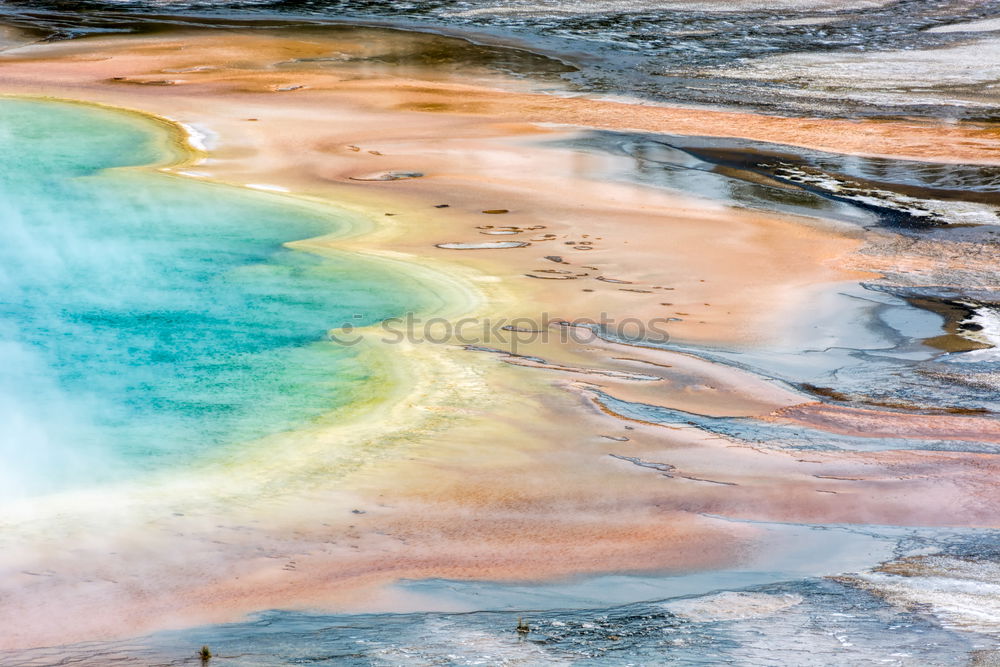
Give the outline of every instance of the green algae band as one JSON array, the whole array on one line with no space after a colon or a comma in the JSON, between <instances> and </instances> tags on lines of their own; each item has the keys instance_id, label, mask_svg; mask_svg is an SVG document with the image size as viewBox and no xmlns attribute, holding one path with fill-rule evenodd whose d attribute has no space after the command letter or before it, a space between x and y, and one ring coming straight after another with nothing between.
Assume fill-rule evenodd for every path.
<instances>
[{"instance_id":1,"label":"green algae band","mask_svg":"<svg viewBox=\"0 0 1000 667\"><path fill-rule=\"evenodd\" d=\"M353 255L292 250L284 243L333 233L348 223L338 213L289 198L181 178L143 166L169 163L177 154L166 126L140 115L77 104L7 98L0 100L0 380L0 457L0 496L27 495L198 463L210 456L233 456L240 444L319 420L336 418L336 410L370 394L380 381L353 350L328 340L326 331L348 324L357 327L400 315L427 297L416 283L390 267Z\"/></svg>"}]
</instances>

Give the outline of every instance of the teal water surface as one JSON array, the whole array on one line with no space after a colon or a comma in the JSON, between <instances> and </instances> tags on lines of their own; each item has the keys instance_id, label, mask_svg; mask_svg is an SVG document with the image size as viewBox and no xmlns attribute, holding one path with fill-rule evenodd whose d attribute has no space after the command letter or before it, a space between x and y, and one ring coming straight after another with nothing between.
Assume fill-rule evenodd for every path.
<instances>
[{"instance_id":1,"label":"teal water surface","mask_svg":"<svg viewBox=\"0 0 1000 667\"><path fill-rule=\"evenodd\" d=\"M352 401L375 380L352 349L327 340L326 332L347 322L359 326L402 314L428 296L413 282L383 264L349 254L314 254L284 247L283 243L332 233L347 223L330 212L288 198L177 177L150 169L119 168L161 162L170 158L167 130L149 118L86 105L4 98L0 103L0 416L4 426L0 441L0 496L34 494L198 462L207 456L232 456L234 445L306 424Z\"/></svg>"}]
</instances>

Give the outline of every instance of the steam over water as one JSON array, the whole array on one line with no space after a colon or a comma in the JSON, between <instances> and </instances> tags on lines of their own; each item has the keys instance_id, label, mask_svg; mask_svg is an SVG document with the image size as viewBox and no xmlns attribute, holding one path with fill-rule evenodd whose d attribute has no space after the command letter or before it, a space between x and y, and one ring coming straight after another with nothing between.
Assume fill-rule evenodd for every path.
<instances>
[{"instance_id":1,"label":"steam over water","mask_svg":"<svg viewBox=\"0 0 1000 667\"><path fill-rule=\"evenodd\" d=\"M223 448L287 429L346 405L356 387L372 378L347 349L325 341L325 332L346 322L359 325L402 312L408 294L391 283L392 274L368 272L366 263L337 256L323 257L285 248L282 243L326 234L343 222L275 198L150 172L114 169L163 159L162 130L148 121L76 105L5 100L0 103L0 287L0 420L5 424L0 438L0 496L7 498L111 480L220 455Z\"/></svg>"}]
</instances>

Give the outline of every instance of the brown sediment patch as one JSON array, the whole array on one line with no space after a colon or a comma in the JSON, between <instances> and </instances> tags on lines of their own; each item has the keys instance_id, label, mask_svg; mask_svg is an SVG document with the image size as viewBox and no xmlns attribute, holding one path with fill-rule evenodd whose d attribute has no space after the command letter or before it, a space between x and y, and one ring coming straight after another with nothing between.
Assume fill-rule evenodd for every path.
<instances>
[{"instance_id":1,"label":"brown sediment patch","mask_svg":"<svg viewBox=\"0 0 1000 667\"><path fill-rule=\"evenodd\" d=\"M945 334L923 340L924 343L947 352L963 352L981 349L990 349L992 345L963 336L962 323L975 313L974 309L957 301L925 298L911 298L906 300L913 305L938 314L944 318L944 326Z\"/></svg>"},{"instance_id":2,"label":"brown sediment patch","mask_svg":"<svg viewBox=\"0 0 1000 667\"><path fill-rule=\"evenodd\" d=\"M350 180L361 181L391 181L420 178L425 174L418 172L396 172L390 171L354 176L349 176Z\"/></svg>"},{"instance_id":3,"label":"brown sediment patch","mask_svg":"<svg viewBox=\"0 0 1000 667\"><path fill-rule=\"evenodd\" d=\"M434 244L436 247L444 249L461 250L489 250L519 248L528 246L531 243L514 241L504 241L500 242L459 243L454 242Z\"/></svg>"},{"instance_id":4,"label":"brown sediment patch","mask_svg":"<svg viewBox=\"0 0 1000 667\"><path fill-rule=\"evenodd\" d=\"M983 414L990 413L986 408L966 408L950 406L933 406L921 405L907 401L878 398L864 394L848 393L825 387L821 387L808 383L799 385L805 392L841 403L863 403L867 405L894 410L910 410L927 414L936 414L941 413L962 415Z\"/></svg>"},{"instance_id":5,"label":"brown sediment patch","mask_svg":"<svg viewBox=\"0 0 1000 667\"><path fill-rule=\"evenodd\" d=\"M183 83L183 80L146 79L132 79L117 77L110 79L116 83L124 83L138 85L165 86L171 86Z\"/></svg>"},{"instance_id":6,"label":"brown sediment patch","mask_svg":"<svg viewBox=\"0 0 1000 667\"><path fill-rule=\"evenodd\" d=\"M848 393L838 391L828 387L821 387L804 382L800 387L808 393L834 401L846 403L862 403L873 406L882 407L898 410L906 410L919 412L927 414L990 414L985 408L974 408L947 406L927 406L901 400L894 400L874 397L862 394Z\"/></svg>"},{"instance_id":7,"label":"brown sediment patch","mask_svg":"<svg viewBox=\"0 0 1000 667\"><path fill-rule=\"evenodd\" d=\"M578 278L577 276L567 275L537 275L529 273L530 274L525 274L526 277L538 279L551 280L574 280Z\"/></svg>"},{"instance_id":8,"label":"brown sediment patch","mask_svg":"<svg viewBox=\"0 0 1000 667\"><path fill-rule=\"evenodd\" d=\"M971 320L978 310L996 303L998 298L996 258L1000 245L987 233L971 238L913 238L884 235L873 236L859 252L846 259L849 266L877 271L883 276L871 286L904 299L910 304L941 316L943 320L943 334L925 339L922 343L949 353L963 353L993 347L992 342L976 334L981 325Z\"/></svg>"}]
</instances>

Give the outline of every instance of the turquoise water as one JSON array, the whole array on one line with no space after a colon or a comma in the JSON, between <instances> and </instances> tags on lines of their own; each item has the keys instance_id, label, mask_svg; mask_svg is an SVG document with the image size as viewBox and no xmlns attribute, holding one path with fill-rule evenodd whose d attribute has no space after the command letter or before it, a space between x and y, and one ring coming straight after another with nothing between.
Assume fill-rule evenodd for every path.
<instances>
[{"instance_id":1,"label":"turquoise water","mask_svg":"<svg viewBox=\"0 0 1000 667\"><path fill-rule=\"evenodd\" d=\"M296 427L325 415L370 390L376 381L354 350L329 341L326 332L347 322L361 326L403 313L427 297L417 285L379 263L344 254L319 255L285 248L282 243L328 234L347 223L329 213L288 198L180 178L147 169L114 168L162 162L171 156L165 129L149 119L99 108L65 103L0 99L0 416L1 496L32 494L236 454L236 444Z\"/></svg>"}]
</instances>

